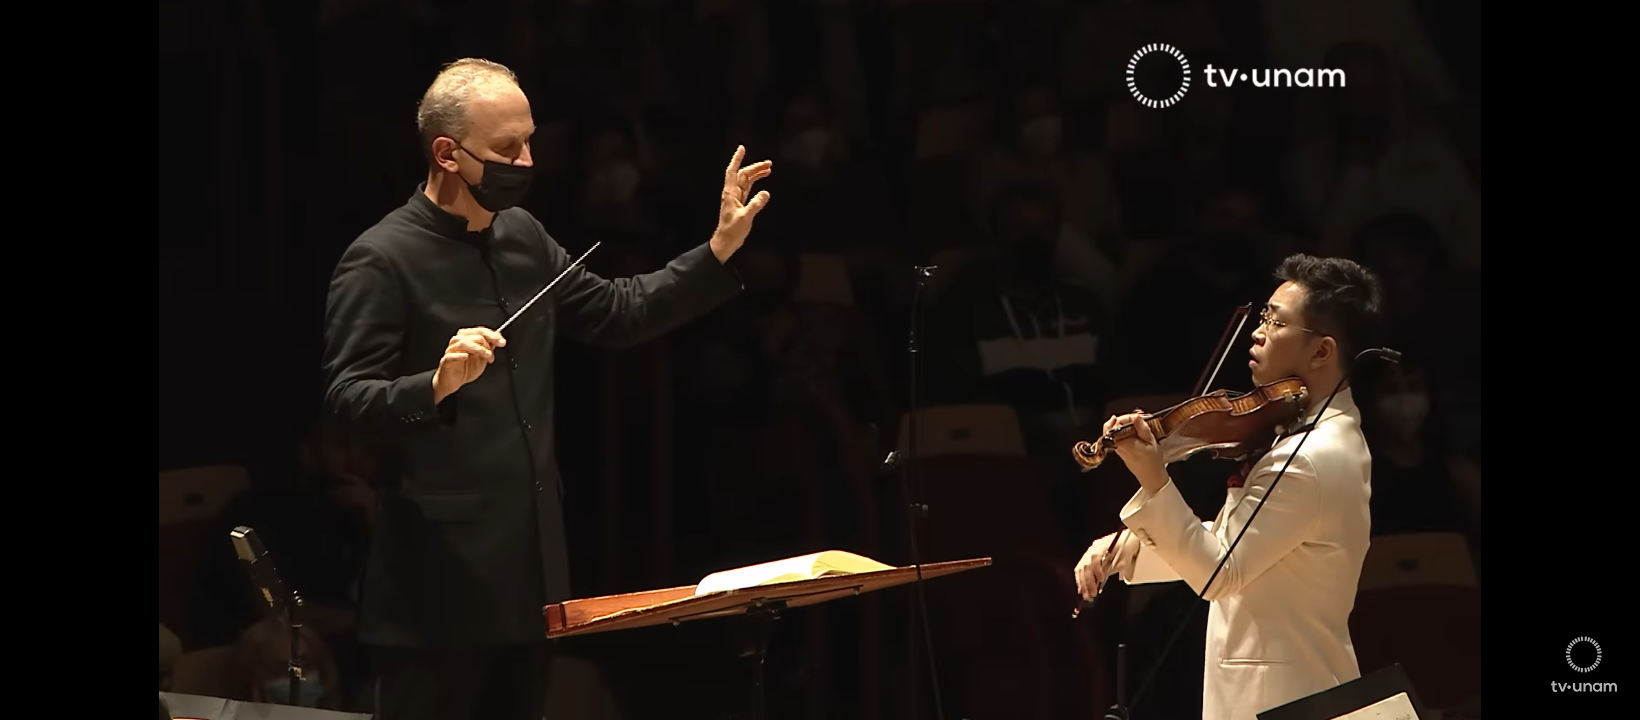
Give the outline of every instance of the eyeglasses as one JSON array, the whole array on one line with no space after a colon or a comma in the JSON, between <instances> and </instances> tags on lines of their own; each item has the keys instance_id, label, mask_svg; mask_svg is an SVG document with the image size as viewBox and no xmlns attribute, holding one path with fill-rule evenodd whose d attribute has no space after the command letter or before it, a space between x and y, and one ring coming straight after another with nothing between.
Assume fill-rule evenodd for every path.
<instances>
[{"instance_id":1,"label":"eyeglasses","mask_svg":"<svg viewBox=\"0 0 1640 720\"><path fill-rule=\"evenodd\" d=\"M1275 319L1270 309L1267 307L1261 311L1259 328L1264 329L1276 329L1290 327L1303 332L1321 336L1326 334L1308 328L1294 325Z\"/></svg>"}]
</instances>

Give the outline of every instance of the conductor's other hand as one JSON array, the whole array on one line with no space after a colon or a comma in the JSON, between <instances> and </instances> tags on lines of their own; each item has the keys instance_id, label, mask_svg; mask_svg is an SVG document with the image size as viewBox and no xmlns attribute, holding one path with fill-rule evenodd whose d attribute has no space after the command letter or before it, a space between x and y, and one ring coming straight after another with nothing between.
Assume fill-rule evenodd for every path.
<instances>
[{"instance_id":1,"label":"conductor's other hand","mask_svg":"<svg viewBox=\"0 0 1640 720\"><path fill-rule=\"evenodd\" d=\"M1075 578L1079 594L1085 601L1094 598L1108 579L1108 575L1115 563L1114 551L1110 549L1117 533L1112 533L1093 542L1075 567Z\"/></svg>"},{"instance_id":2,"label":"conductor's other hand","mask_svg":"<svg viewBox=\"0 0 1640 720\"><path fill-rule=\"evenodd\" d=\"M451 338L433 378L435 402L440 402L467 384L478 379L488 365L494 361L496 350L506 345L506 339L495 331L481 327L461 329Z\"/></svg>"},{"instance_id":3,"label":"conductor's other hand","mask_svg":"<svg viewBox=\"0 0 1640 720\"><path fill-rule=\"evenodd\" d=\"M751 192L754 183L772 174L772 162L765 160L742 167L747 149L739 145L725 170L723 191L720 196L719 222L710 242L713 253L720 261L725 261L740 249L751 229L753 220L769 202L770 195L767 191Z\"/></svg>"}]
</instances>

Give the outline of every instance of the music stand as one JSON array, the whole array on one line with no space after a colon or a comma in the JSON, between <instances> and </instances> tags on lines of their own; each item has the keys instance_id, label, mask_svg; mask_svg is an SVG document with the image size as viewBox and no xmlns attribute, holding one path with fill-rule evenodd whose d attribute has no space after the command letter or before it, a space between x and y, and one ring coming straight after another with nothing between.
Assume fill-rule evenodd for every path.
<instances>
[{"instance_id":1,"label":"music stand","mask_svg":"<svg viewBox=\"0 0 1640 720\"><path fill-rule=\"evenodd\" d=\"M771 627L784 611L915 582L919 568L913 566L766 585L695 596L695 585L567 601L546 606L543 610L549 639L664 625L704 619L741 616L753 623L757 635L751 653L753 660L753 719L760 720L764 717L764 684L763 669ZM991 557L921 564L921 575L925 580L992 565Z\"/></svg>"},{"instance_id":2,"label":"music stand","mask_svg":"<svg viewBox=\"0 0 1640 720\"><path fill-rule=\"evenodd\" d=\"M1374 673L1292 702L1257 714L1257 720L1418 720L1430 717L1419 700L1402 666L1397 663Z\"/></svg>"}]
</instances>

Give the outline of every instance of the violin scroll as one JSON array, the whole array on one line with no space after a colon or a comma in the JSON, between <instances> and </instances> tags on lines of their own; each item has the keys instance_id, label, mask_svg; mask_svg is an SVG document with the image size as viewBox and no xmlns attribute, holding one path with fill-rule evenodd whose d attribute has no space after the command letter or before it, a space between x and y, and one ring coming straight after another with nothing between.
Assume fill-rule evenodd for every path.
<instances>
[{"instance_id":1,"label":"violin scroll","mask_svg":"<svg viewBox=\"0 0 1640 720\"><path fill-rule=\"evenodd\" d=\"M1073 447L1073 458L1084 472L1097 468L1114 448L1116 441L1127 439L1137 434L1133 424L1124 424L1112 428L1094 442L1079 441ZM1147 417L1145 421L1151 424L1152 431L1159 439L1162 435L1153 418ZM1133 412L1143 412L1137 409Z\"/></svg>"},{"instance_id":2,"label":"violin scroll","mask_svg":"<svg viewBox=\"0 0 1640 720\"><path fill-rule=\"evenodd\" d=\"M1265 440L1273 439L1275 428L1289 424L1300 415L1309 392L1299 378L1288 378L1261 386L1248 393L1236 394L1221 390L1187 400L1164 411L1145 415L1145 420L1161 448L1165 462L1172 463L1202 452L1210 452L1221 459L1240 459ZM1084 472L1099 467L1117 442L1135 435L1134 425L1126 424L1113 428L1092 443L1081 441L1073 446L1073 458Z\"/></svg>"}]
</instances>

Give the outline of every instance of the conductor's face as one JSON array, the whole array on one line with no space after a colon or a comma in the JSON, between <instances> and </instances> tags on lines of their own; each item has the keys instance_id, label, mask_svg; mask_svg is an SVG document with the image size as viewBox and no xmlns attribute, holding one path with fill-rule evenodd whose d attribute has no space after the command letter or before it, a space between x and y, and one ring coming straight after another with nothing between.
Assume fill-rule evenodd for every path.
<instances>
[{"instance_id":1,"label":"conductor's face","mask_svg":"<svg viewBox=\"0 0 1640 720\"><path fill-rule=\"evenodd\" d=\"M534 168L530 143L535 130L528 100L521 90L511 88L505 91L485 94L474 99L468 107L468 132L464 139L441 137L434 141L434 151L442 169L459 177L467 187L476 202L484 209L495 212L517 205L527 193Z\"/></svg>"}]
</instances>

